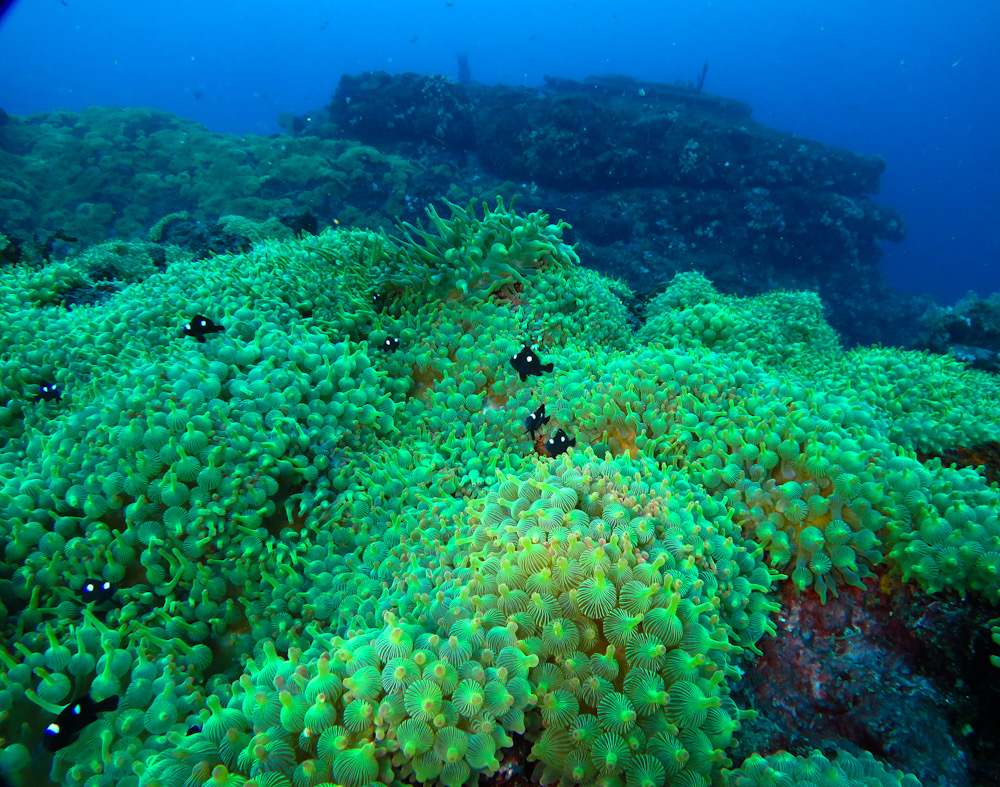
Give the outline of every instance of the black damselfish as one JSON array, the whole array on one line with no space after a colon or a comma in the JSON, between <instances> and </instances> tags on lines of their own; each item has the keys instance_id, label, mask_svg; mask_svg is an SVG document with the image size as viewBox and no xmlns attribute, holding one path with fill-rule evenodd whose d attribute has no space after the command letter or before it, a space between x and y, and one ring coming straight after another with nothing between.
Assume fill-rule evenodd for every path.
<instances>
[{"instance_id":1,"label":"black damselfish","mask_svg":"<svg viewBox=\"0 0 1000 787\"><path fill-rule=\"evenodd\" d=\"M554 363L542 364L537 354L526 344L517 354L510 359L510 364L519 374L521 382L525 382L529 376L539 375L543 372L552 372L554 367Z\"/></svg>"},{"instance_id":2,"label":"black damselfish","mask_svg":"<svg viewBox=\"0 0 1000 787\"><path fill-rule=\"evenodd\" d=\"M40 390L37 398L41 401L59 401L62 397L62 391L56 382L49 382L40 384Z\"/></svg>"},{"instance_id":3,"label":"black damselfish","mask_svg":"<svg viewBox=\"0 0 1000 787\"><path fill-rule=\"evenodd\" d=\"M101 579L88 579L84 583L79 592L79 596L84 603L101 603L110 599L113 597L117 589L113 584Z\"/></svg>"},{"instance_id":4,"label":"black damselfish","mask_svg":"<svg viewBox=\"0 0 1000 787\"><path fill-rule=\"evenodd\" d=\"M534 412L529 414L525 420L525 425L526 429L530 434L533 441L535 438L535 432L540 429L551 420L545 413L545 405L544 403Z\"/></svg>"},{"instance_id":5,"label":"black damselfish","mask_svg":"<svg viewBox=\"0 0 1000 787\"><path fill-rule=\"evenodd\" d=\"M396 337L387 337L382 344L381 347L385 352L394 352L400 347L400 339Z\"/></svg>"},{"instance_id":6,"label":"black damselfish","mask_svg":"<svg viewBox=\"0 0 1000 787\"><path fill-rule=\"evenodd\" d=\"M568 437L566 433L561 429L557 429L555 433L547 440L544 447L549 456L556 457L564 453L571 447L576 446L576 439Z\"/></svg>"},{"instance_id":7,"label":"black damselfish","mask_svg":"<svg viewBox=\"0 0 1000 787\"><path fill-rule=\"evenodd\" d=\"M196 339L200 343L204 343L208 335L224 331L223 327L219 326L210 319L202 315L195 315L190 322L185 324L183 334L186 338L189 336Z\"/></svg>"},{"instance_id":8,"label":"black damselfish","mask_svg":"<svg viewBox=\"0 0 1000 787\"><path fill-rule=\"evenodd\" d=\"M73 743L85 727L97 720L97 713L115 710L118 706L118 697L113 696L98 702L94 701L88 693L76 700L61 711L53 722L46 727L43 733L44 747L51 752L57 751Z\"/></svg>"}]
</instances>

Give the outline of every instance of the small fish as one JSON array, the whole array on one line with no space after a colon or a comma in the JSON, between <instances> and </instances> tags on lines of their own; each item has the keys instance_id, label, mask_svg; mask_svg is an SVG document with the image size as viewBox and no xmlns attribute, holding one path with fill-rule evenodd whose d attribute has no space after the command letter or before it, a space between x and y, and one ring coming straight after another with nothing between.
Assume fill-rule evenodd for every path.
<instances>
[{"instance_id":1,"label":"small fish","mask_svg":"<svg viewBox=\"0 0 1000 787\"><path fill-rule=\"evenodd\" d=\"M540 429L551 420L545 413L545 404L543 403L536 411L529 414L525 420L525 425L527 432L529 432L533 441L535 438L535 432Z\"/></svg>"},{"instance_id":2,"label":"small fish","mask_svg":"<svg viewBox=\"0 0 1000 787\"><path fill-rule=\"evenodd\" d=\"M202 727L198 724L194 724L188 728L186 735L191 736L189 735L194 735L202 731Z\"/></svg>"},{"instance_id":3,"label":"small fish","mask_svg":"<svg viewBox=\"0 0 1000 787\"><path fill-rule=\"evenodd\" d=\"M85 727L97 720L97 713L115 710L118 706L119 698L113 696L96 703L87 693L67 706L59 713L54 721L47 726L43 732L44 747L51 752L55 752L73 743Z\"/></svg>"},{"instance_id":4,"label":"small fish","mask_svg":"<svg viewBox=\"0 0 1000 787\"><path fill-rule=\"evenodd\" d=\"M193 319L184 326L183 336L195 338L200 343L204 343L207 336L211 334L220 332L225 330L210 319L202 315L195 315Z\"/></svg>"},{"instance_id":5,"label":"small fish","mask_svg":"<svg viewBox=\"0 0 1000 787\"><path fill-rule=\"evenodd\" d=\"M564 453L571 447L576 446L576 439L568 437L562 429L557 429L555 433L547 440L544 447L549 456L556 457Z\"/></svg>"},{"instance_id":6,"label":"small fish","mask_svg":"<svg viewBox=\"0 0 1000 787\"><path fill-rule=\"evenodd\" d=\"M533 351L529 345L525 344L523 348L514 356L510 360L510 364L519 374L521 382L525 382L529 376L539 375L543 372L552 372L554 367L554 363L542 364L537 354Z\"/></svg>"},{"instance_id":7,"label":"small fish","mask_svg":"<svg viewBox=\"0 0 1000 787\"><path fill-rule=\"evenodd\" d=\"M84 583L79 592L79 596L84 603L102 603L112 598L118 589L113 584L101 579L88 579Z\"/></svg>"},{"instance_id":8,"label":"small fish","mask_svg":"<svg viewBox=\"0 0 1000 787\"><path fill-rule=\"evenodd\" d=\"M390 353L396 351L400 345L400 339L396 337L387 337L381 346L384 351Z\"/></svg>"},{"instance_id":9,"label":"small fish","mask_svg":"<svg viewBox=\"0 0 1000 787\"><path fill-rule=\"evenodd\" d=\"M381 312L387 304L387 298L382 292L374 292L372 298L373 308L377 311Z\"/></svg>"},{"instance_id":10,"label":"small fish","mask_svg":"<svg viewBox=\"0 0 1000 787\"><path fill-rule=\"evenodd\" d=\"M37 400L50 402L53 401L59 401L62 397L62 391L56 382L49 382L40 384L40 389Z\"/></svg>"}]
</instances>

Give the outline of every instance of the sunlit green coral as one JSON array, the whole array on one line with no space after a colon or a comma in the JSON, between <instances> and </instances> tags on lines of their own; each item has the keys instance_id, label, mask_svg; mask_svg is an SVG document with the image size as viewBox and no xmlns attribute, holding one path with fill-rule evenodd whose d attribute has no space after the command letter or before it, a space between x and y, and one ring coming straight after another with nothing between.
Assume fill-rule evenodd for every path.
<instances>
[{"instance_id":1,"label":"sunlit green coral","mask_svg":"<svg viewBox=\"0 0 1000 787\"><path fill-rule=\"evenodd\" d=\"M731 787L794 787L820 783L834 787L917 787L921 784L913 775L891 770L874 759L870 753L864 752L858 757L839 750L832 760L815 750L807 757L794 755L782 751L765 758L755 754L748 758L739 769L727 773L727 784Z\"/></svg>"},{"instance_id":2,"label":"sunlit green coral","mask_svg":"<svg viewBox=\"0 0 1000 787\"><path fill-rule=\"evenodd\" d=\"M693 271L677 274L664 291L651 300L647 307L647 321L638 334L648 342L662 343L666 347L686 348L698 345L723 353L747 354L755 360L768 366L787 367L803 359L838 352L839 344L837 334L824 320L822 303L816 293L775 291L749 298L721 295L702 274Z\"/></svg>"},{"instance_id":3,"label":"sunlit green coral","mask_svg":"<svg viewBox=\"0 0 1000 787\"><path fill-rule=\"evenodd\" d=\"M407 287L423 289L430 283L434 294L441 300L460 298L469 305L485 300L499 288L508 287L512 297L515 286L531 285L526 273L541 269L575 265L580 261L572 248L560 241L566 223L550 224L546 214L539 212L523 215L507 210L499 198L496 207L483 206L484 217L479 219L473 202L466 208L447 202L451 216L446 220L431 206L427 212L429 223L428 228L405 224L407 236L402 246L409 260L410 266L395 274L393 284L398 285L402 276Z\"/></svg>"},{"instance_id":4,"label":"sunlit green coral","mask_svg":"<svg viewBox=\"0 0 1000 787\"><path fill-rule=\"evenodd\" d=\"M745 714L730 696L730 683L773 628L781 583L828 597L846 583L866 586L878 564L931 592L945 588L997 600L998 491L977 473L919 459L913 449L991 436L996 420L979 377L919 354L838 350L811 297L782 294L741 301L715 295L706 281L682 276L654 307L645 331L632 333L619 284L582 269L546 216L522 216L499 204L484 215L462 208L403 239L382 232L331 230L293 241L260 240L249 253L198 260L171 250L158 271L145 246L105 246L38 270L0 272L0 502L0 619L7 648L0 650L0 764L38 782L40 763L24 756L54 712L80 693L123 698L53 760L50 776L67 785L239 784L248 778L363 786L398 779L458 787L497 770L517 734L528 738L537 780L584 784L703 785L720 782ZM89 306L59 301L117 257L116 286ZM82 611L78 591L91 576L118 584L117 597L104 608ZM554 368L522 381L509 360L529 342ZM576 438L576 447L554 460L539 449L557 427ZM223 328L200 344L182 325L202 313ZM544 402L552 421L532 439L524 418ZM928 385L950 393L954 416L933 402ZM59 383L62 399L40 400L40 385ZM884 771L856 757L871 779Z\"/></svg>"}]
</instances>

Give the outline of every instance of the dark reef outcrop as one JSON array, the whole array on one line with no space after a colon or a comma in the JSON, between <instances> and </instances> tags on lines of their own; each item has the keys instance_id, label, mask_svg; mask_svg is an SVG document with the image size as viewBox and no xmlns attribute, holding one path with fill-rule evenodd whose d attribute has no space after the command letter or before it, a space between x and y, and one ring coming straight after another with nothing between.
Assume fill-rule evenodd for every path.
<instances>
[{"instance_id":1,"label":"dark reef outcrop","mask_svg":"<svg viewBox=\"0 0 1000 787\"><path fill-rule=\"evenodd\" d=\"M970 293L952 307L944 308L933 306L927 309L921 320L921 327L924 333L921 344L934 352L950 353L971 366L1000 374L1000 293L995 293L984 299L974 293Z\"/></svg>"},{"instance_id":2,"label":"dark reef outcrop","mask_svg":"<svg viewBox=\"0 0 1000 787\"><path fill-rule=\"evenodd\" d=\"M848 342L983 347L967 338L941 343L941 324L919 323L930 302L901 296L885 284L878 266L883 242L903 239L906 228L897 212L873 200L886 162L772 129L752 119L749 105L701 92L688 85L647 83L617 75L578 80L548 78L542 88L457 84L442 76L368 72L343 76L327 108L307 114L280 118L287 133L268 137L211 133L196 123L150 109L89 108L80 113L46 112L0 124L0 222L9 248L26 248L27 239L57 232L89 245L110 237L141 238L165 215L183 212L206 227L231 214L258 220L309 217L295 232L334 223L389 228L396 220L416 222L427 202L518 197L521 210L541 209L572 224L583 263L622 278L645 299L663 288L678 270L701 270L724 292L745 295L781 288L816 290L828 308L828 318Z\"/></svg>"},{"instance_id":3,"label":"dark reef outcrop","mask_svg":"<svg viewBox=\"0 0 1000 787\"><path fill-rule=\"evenodd\" d=\"M901 241L906 230L899 214L867 196L877 191L886 162L773 129L751 119L751 107L741 102L696 91L691 86L647 83L623 76L592 77L582 81L548 78L542 88L449 84L445 90L439 77L393 76L381 72L343 78L326 113L313 113L307 134L354 138L388 153L417 158L427 166L448 161L481 183L513 181L530 208L543 207L574 225L585 263L620 276L639 289L655 288L682 269L700 269L726 291L748 294L775 288L817 289L831 307L830 319L849 341L897 341L885 316L904 310L910 320L918 314L884 285L877 270L883 240ZM294 132L298 124L286 118L285 126Z\"/></svg>"},{"instance_id":4,"label":"dark reef outcrop","mask_svg":"<svg viewBox=\"0 0 1000 787\"><path fill-rule=\"evenodd\" d=\"M865 580L863 588L842 588L839 596L822 603L815 593L785 590L775 637L762 642L763 655L748 671L735 692L739 703L757 709L761 716L741 731L736 761L755 751L788 750L802 755L814 749L844 748L855 753L865 748L901 769L916 774L925 785L946 784L952 787L992 784L990 770L998 728L994 711L999 692L988 657L991 649L986 623L995 613L993 606L980 599L963 599L947 594L919 594L885 574Z\"/></svg>"},{"instance_id":5,"label":"dark reef outcrop","mask_svg":"<svg viewBox=\"0 0 1000 787\"><path fill-rule=\"evenodd\" d=\"M396 76L381 71L342 76L329 108L330 118L344 131L344 135L380 147L396 148L410 156L416 150L444 150L455 153L470 152L475 145L473 120L475 113L466 88L443 76L406 73Z\"/></svg>"}]
</instances>

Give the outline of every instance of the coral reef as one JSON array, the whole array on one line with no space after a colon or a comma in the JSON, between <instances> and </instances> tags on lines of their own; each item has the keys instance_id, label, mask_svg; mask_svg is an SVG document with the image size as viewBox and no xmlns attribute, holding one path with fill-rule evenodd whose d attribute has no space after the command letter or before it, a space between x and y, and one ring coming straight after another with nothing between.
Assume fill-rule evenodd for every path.
<instances>
[{"instance_id":1,"label":"coral reef","mask_svg":"<svg viewBox=\"0 0 1000 787\"><path fill-rule=\"evenodd\" d=\"M574 225L588 265L623 276L631 287L645 291L664 286L675 272L694 269L703 272L724 291L745 295L780 289L816 289L831 310L827 320L852 342L907 344L908 337L893 325L904 315L915 321L926 307L894 294L879 276L880 241L901 241L906 231L898 213L872 200L886 165L881 158L860 155L768 127L752 119L752 109L742 102L697 91L691 85L650 83L620 76L592 76L580 81L548 77L541 89L480 84L441 84L440 78L372 72L343 77L328 107L309 114L309 124L286 117L285 127L292 133L351 139L421 162L423 166L458 165L462 187L505 189L505 183L517 183L529 206L559 206L560 216Z\"/></svg>"},{"instance_id":2,"label":"coral reef","mask_svg":"<svg viewBox=\"0 0 1000 787\"><path fill-rule=\"evenodd\" d=\"M365 139L377 147L406 147L405 154L411 158L419 158L428 147L435 153L444 150L452 154L472 152L476 148L474 109L466 88L441 75L421 75L409 72L397 75L379 71L343 76L339 82L329 108L330 119L343 129L350 129L349 138ZM292 117L298 133L316 129L315 123ZM382 95L382 101L374 102L369 100L372 95Z\"/></svg>"},{"instance_id":3,"label":"coral reef","mask_svg":"<svg viewBox=\"0 0 1000 787\"><path fill-rule=\"evenodd\" d=\"M911 775L887 769L869 754L856 757L840 751L832 760L815 750L808 757L791 755L784 751L766 758L754 755L738 770L730 774L728 783L734 787L763 787L767 785L808 785L820 783L838 787L859 787L863 785L878 785L882 787L917 787L920 783Z\"/></svg>"},{"instance_id":4,"label":"coral reef","mask_svg":"<svg viewBox=\"0 0 1000 787\"><path fill-rule=\"evenodd\" d=\"M416 168L406 160L354 142L272 136L211 134L203 126L154 109L92 108L76 114L63 111L41 113L0 126L0 184L0 218L7 236L25 241L39 232L60 232L78 243L96 243L114 235L127 240L145 238L151 227L168 214L187 212L193 221L211 225L225 215L238 215L257 221L310 211L331 225L334 220L374 227L392 225L394 216L416 218L418 208L447 190L452 179L447 168L425 174L415 183Z\"/></svg>"},{"instance_id":5,"label":"coral reef","mask_svg":"<svg viewBox=\"0 0 1000 787\"><path fill-rule=\"evenodd\" d=\"M840 604L881 574L925 592L997 601L1000 492L977 471L917 459L916 452L1000 439L997 379L926 354L881 349L844 351L821 316L815 294L789 292L744 299L721 295L700 275L679 276L650 307L648 325L634 333L625 286L581 267L560 223L498 204L480 209L454 205L396 233L338 229L281 240L261 236L248 250L202 258L184 249L112 242L62 262L0 270L0 628L0 768L25 783L69 786L475 784L481 776L504 780L514 760L537 783L706 787L711 784L806 784L820 770L833 783L915 784L904 753L857 754L869 741L829 762L820 754L732 757L760 721L735 690L779 630L779 612L807 599ZM53 756L31 756L54 714L84 695L120 699ZM509 362L527 343L553 365L524 377ZM576 445L554 459L541 446L556 429L573 436ZM524 424L542 402L552 421L536 436ZM68 296L110 283L102 297ZM198 335L186 327L197 317L212 329ZM109 588L94 601L90 583Z\"/></svg>"},{"instance_id":6,"label":"coral reef","mask_svg":"<svg viewBox=\"0 0 1000 787\"><path fill-rule=\"evenodd\" d=\"M933 784L966 785L983 783L983 773L970 772L967 750L988 750L998 734L993 712L998 696L986 658L990 605L954 598L920 595L888 575L864 580L863 587L843 589L839 598L823 601L815 594L785 590L776 620L777 636L761 642L764 654L742 688L750 691L735 698L760 710L769 723L756 728L752 737L742 741L742 748L806 750L812 747L870 748L878 757L891 757L898 766Z\"/></svg>"},{"instance_id":7,"label":"coral reef","mask_svg":"<svg viewBox=\"0 0 1000 787\"><path fill-rule=\"evenodd\" d=\"M588 267L621 277L644 298L661 291L677 271L700 270L723 292L747 296L780 289L818 291L827 308L827 320L848 342L923 347L909 328L928 308L924 300L903 298L884 285L879 274L880 242L903 238L903 220L890 208L872 200L886 162L771 129L754 120L747 105L680 85L644 83L620 77L594 77L581 82L549 78L543 90L455 83L439 76L370 72L342 77L329 106L306 115L281 117L288 134L268 136L213 134L197 124L153 110L105 108L41 113L0 126L0 222L22 257L56 231L79 246L114 236L129 240L161 236L163 217L186 211L189 223L175 221L163 240L208 253L244 250L246 238L217 226L220 217L237 214L259 222L278 219L296 232L336 224L390 230L397 219L414 223L425 205L443 197L455 203L520 195L520 206L530 212L543 208L578 227L573 237Z\"/></svg>"},{"instance_id":8,"label":"coral reef","mask_svg":"<svg viewBox=\"0 0 1000 787\"><path fill-rule=\"evenodd\" d=\"M935 352L950 354L973 367L1000 373L1000 294L995 293L984 299L972 292L951 307L930 306L921 317L920 326L922 337L921 345Z\"/></svg>"}]
</instances>

